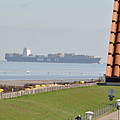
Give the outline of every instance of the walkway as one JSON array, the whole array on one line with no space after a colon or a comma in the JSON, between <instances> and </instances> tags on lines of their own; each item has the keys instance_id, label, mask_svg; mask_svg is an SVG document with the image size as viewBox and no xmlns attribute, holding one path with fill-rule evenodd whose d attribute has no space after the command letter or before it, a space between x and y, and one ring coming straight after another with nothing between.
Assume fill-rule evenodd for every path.
<instances>
[{"instance_id":1,"label":"walkway","mask_svg":"<svg viewBox=\"0 0 120 120\"><path fill-rule=\"evenodd\" d=\"M118 120L118 111L114 112L110 114L105 116L98 119L96 120ZM119 118L120 120L120 117Z\"/></svg>"}]
</instances>

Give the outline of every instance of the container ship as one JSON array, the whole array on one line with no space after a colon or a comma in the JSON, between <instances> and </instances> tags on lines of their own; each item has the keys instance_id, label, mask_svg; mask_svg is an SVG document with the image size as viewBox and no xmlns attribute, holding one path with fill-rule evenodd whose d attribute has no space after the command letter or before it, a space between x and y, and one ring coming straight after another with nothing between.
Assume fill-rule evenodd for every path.
<instances>
[{"instance_id":1,"label":"container ship","mask_svg":"<svg viewBox=\"0 0 120 120\"><path fill-rule=\"evenodd\" d=\"M6 53L5 55L5 59L9 62L39 62L54 63L98 63L99 65L101 58L99 57L84 55L77 55L73 53L59 53L55 54L41 55L33 55L31 54L31 50L26 48L25 49L24 47L23 52L22 54L16 53Z\"/></svg>"}]
</instances>

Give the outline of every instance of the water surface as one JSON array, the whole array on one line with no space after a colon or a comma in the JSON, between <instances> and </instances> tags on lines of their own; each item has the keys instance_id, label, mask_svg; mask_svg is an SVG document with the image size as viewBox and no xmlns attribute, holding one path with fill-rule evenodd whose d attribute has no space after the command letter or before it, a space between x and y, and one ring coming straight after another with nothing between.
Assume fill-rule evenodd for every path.
<instances>
[{"instance_id":1,"label":"water surface","mask_svg":"<svg viewBox=\"0 0 120 120\"><path fill-rule=\"evenodd\" d=\"M87 64L69 63L45 63L27 62L0 62L0 80L55 80L72 79L96 79L100 77L105 73L105 69L106 65L104 64Z\"/></svg>"}]
</instances>

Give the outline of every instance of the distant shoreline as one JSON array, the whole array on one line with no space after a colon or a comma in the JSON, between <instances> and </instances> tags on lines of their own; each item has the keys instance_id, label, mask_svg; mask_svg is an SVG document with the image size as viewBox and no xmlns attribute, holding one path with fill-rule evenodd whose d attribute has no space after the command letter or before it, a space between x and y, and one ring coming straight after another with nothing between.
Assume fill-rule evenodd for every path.
<instances>
[{"instance_id":1,"label":"distant shoreline","mask_svg":"<svg viewBox=\"0 0 120 120\"><path fill-rule=\"evenodd\" d=\"M60 83L71 83L79 81L93 82L97 81L99 81L95 79L91 79L87 80L89 79L84 80L80 79L82 80L78 79L80 80L71 80L73 81L65 80L0 80L0 85L13 86L24 86L26 84L47 84Z\"/></svg>"}]
</instances>

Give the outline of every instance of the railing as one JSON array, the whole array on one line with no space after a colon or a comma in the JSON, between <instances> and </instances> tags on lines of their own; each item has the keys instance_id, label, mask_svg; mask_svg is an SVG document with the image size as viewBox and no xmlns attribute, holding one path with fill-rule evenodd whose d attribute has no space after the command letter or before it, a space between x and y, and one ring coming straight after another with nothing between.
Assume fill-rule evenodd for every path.
<instances>
[{"instance_id":1,"label":"railing","mask_svg":"<svg viewBox=\"0 0 120 120\"><path fill-rule=\"evenodd\" d=\"M39 88L28 90L23 90L15 92L5 93L1 93L0 95L0 99L14 98L20 96L22 96L30 94L34 94L46 92L54 91L63 89L72 88L79 87L88 86L92 86L97 84L95 83L87 83L85 84L77 84L65 85L57 86L45 87Z\"/></svg>"},{"instance_id":2,"label":"railing","mask_svg":"<svg viewBox=\"0 0 120 120\"><path fill-rule=\"evenodd\" d=\"M111 104L105 107L101 108L100 108L97 110L93 110L92 112L94 113L93 118L93 120L98 120L96 119L107 113L109 113L116 109L116 104ZM81 115L81 120L88 120L86 115L84 114L85 115ZM68 118L70 119L65 119L68 120L75 120L75 118ZM87 112L87 111L86 110L86 112ZM76 117L76 116L75 115L75 117Z\"/></svg>"}]
</instances>

